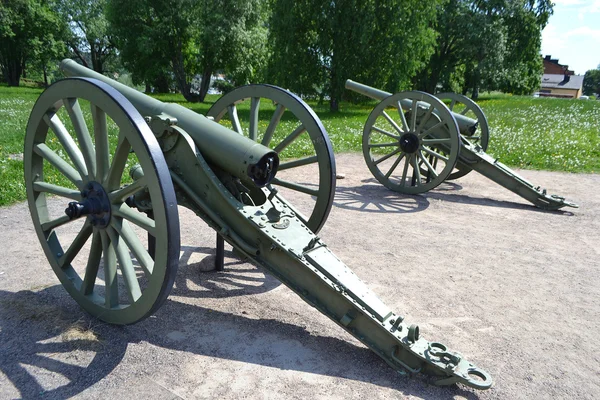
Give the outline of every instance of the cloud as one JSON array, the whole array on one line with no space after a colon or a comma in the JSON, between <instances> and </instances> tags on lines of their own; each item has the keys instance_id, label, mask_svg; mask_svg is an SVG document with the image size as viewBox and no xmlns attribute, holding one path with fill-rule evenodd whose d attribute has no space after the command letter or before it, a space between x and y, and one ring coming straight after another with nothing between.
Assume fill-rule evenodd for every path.
<instances>
[{"instance_id":1,"label":"cloud","mask_svg":"<svg viewBox=\"0 0 600 400\"><path fill-rule=\"evenodd\" d=\"M555 6L562 6L572 8L577 10L582 13L600 13L600 0L554 0Z\"/></svg>"},{"instance_id":2,"label":"cloud","mask_svg":"<svg viewBox=\"0 0 600 400\"><path fill-rule=\"evenodd\" d=\"M560 33L556 27L556 26L551 23L546 26L542 32L542 51L546 53L546 54L550 54L566 47L566 40L565 35ZM551 47L552 51L550 49L544 47Z\"/></svg>"},{"instance_id":3,"label":"cloud","mask_svg":"<svg viewBox=\"0 0 600 400\"><path fill-rule=\"evenodd\" d=\"M600 43L600 29L593 29L587 26L582 26L568 32L564 35L565 37L580 36L584 36Z\"/></svg>"},{"instance_id":4,"label":"cloud","mask_svg":"<svg viewBox=\"0 0 600 400\"><path fill-rule=\"evenodd\" d=\"M586 2L583 0L554 0L555 5L562 5L567 6L580 5Z\"/></svg>"}]
</instances>

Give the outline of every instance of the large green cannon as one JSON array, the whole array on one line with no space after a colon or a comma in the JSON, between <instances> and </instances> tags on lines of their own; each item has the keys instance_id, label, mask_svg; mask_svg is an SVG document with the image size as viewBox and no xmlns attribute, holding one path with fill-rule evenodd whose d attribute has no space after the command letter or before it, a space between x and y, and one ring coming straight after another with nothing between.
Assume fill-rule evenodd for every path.
<instances>
[{"instance_id":1,"label":"large green cannon","mask_svg":"<svg viewBox=\"0 0 600 400\"><path fill-rule=\"evenodd\" d=\"M130 324L141 320L158 309L170 292L178 266L180 249L178 205L190 208L242 256L265 268L302 298L382 357L389 365L400 372L432 374L437 385L461 384L484 390L493 384L489 374L442 344L422 339L417 325L411 325L385 305L326 245L316 234L327 218L335 189L335 171L330 142L317 116L295 95L273 86L247 86L222 97L205 117L175 104L165 104L67 60L61 62L61 69L70 78L55 83L42 93L32 110L26 133L24 157L26 186L30 210L37 235L52 268L67 291L90 314L109 323ZM306 166L315 166L315 184L280 178L280 173ZM282 195L283 189L304 193L314 200L308 211L295 209ZM281 163L278 157L303 138L313 152ZM261 103L275 108L261 125ZM249 101L248 114L242 113L244 99ZM227 121L233 131L219 124L217 120ZM67 210L56 206L62 199ZM78 223L78 234L69 228Z\"/></svg>"},{"instance_id":2,"label":"large green cannon","mask_svg":"<svg viewBox=\"0 0 600 400\"><path fill-rule=\"evenodd\" d=\"M390 189L401 193L412 194L422 193L431 190L446 180L459 178L474 170L529 201L541 209L556 210L566 206L579 207L563 197L547 194L546 190L534 185L486 153L489 137L489 130L486 117L478 105L467 97L451 93L445 93L434 96L427 93L415 91L392 94L347 79L346 88L381 102L372 111L364 127L362 147L365 160L371 172L378 181ZM449 101L449 108L443 101Z\"/></svg>"}]
</instances>

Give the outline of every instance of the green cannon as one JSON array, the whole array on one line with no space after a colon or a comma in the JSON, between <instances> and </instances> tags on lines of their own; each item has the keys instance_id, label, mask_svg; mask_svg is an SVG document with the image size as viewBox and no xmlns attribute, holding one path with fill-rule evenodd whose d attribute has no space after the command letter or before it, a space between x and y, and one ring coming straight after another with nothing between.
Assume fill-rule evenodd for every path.
<instances>
[{"instance_id":1,"label":"green cannon","mask_svg":"<svg viewBox=\"0 0 600 400\"><path fill-rule=\"evenodd\" d=\"M474 170L532 203L540 209L555 210L565 207L579 207L563 197L547 194L546 190L531 183L485 152L489 139L489 129L487 119L479 106L467 97L452 93L445 93L434 96L427 93L415 91L392 94L347 79L346 88L381 102L372 111L364 127L362 147L365 160L371 172L378 181L391 190L407 194L416 194L431 190L446 180L459 178ZM443 100L449 101L448 108Z\"/></svg>"},{"instance_id":2,"label":"green cannon","mask_svg":"<svg viewBox=\"0 0 600 400\"><path fill-rule=\"evenodd\" d=\"M112 324L131 324L146 318L160 307L170 292L178 266L180 250L178 205L188 208L217 232L219 238L228 242L238 254L263 267L310 304L370 348L398 372L430 374L437 385L463 384L478 389L488 389L493 383L489 374L443 344L422 339L417 325L410 324L384 304L316 235L328 216L335 189L335 169L331 144L319 119L300 98L282 89L264 85L242 87L222 97L204 117L175 104L165 104L65 59L60 68L69 77L46 88L34 105L27 127L24 156L26 189L32 219L45 255L65 289L89 314ZM314 167L314 183L282 176L299 167ZM302 207L293 207L282 195L287 189L304 194L313 202L302 202ZM279 160L293 146L310 147L307 155ZM233 126L230 130L216 121Z\"/></svg>"}]
</instances>

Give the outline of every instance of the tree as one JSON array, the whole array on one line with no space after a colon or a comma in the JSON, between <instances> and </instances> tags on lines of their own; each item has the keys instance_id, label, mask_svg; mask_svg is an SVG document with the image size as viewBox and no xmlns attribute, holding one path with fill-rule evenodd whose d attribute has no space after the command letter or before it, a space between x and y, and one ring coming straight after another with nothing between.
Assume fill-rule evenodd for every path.
<instances>
[{"instance_id":1,"label":"tree","mask_svg":"<svg viewBox=\"0 0 600 400\"><path fill-rule=\"evenodd\" d=\"M62 40L65 30L65 26L57 15L49 6L47 2L36 0L9 0L0 3L0 66L8 84L12 86L18 86L27 65L36 65L44 69L44 77L46 81L45 70L47 63L51 60L55 59L64 53L64 48Z\"/></svg>"},{"instance_id":2,"label":"tree","mask_svg":"<svg viewBox=\"0 0 600 400\"><path fill-rule=\"evenodd\" d=\"M600 98L600 64L597 69L591 70L586 71L583 82L583 93L586 95L594 95Z\"/></svg>"},{"instance_id":3,"label":"tree","mask_svg":"<svg viewBox=\"0 0 600 400\"><path fill-rule=\"evenodd\" d=\"M203 101L209 88L211 74L219 70L231 71L232 77L240 84L257 78L266 59L266 4L264 0L205 0L201 1L183 0L134 0L126 2L109 0L107 16L125 64L133 72L137 79L147 82L171 72L183 96L189 101ZM200 91L192 92L192 80L197 73L202 75Z\"/></svg>"},{"instance_id":4,"label":"tree","mask_svg":"<svg viewBox=\"0 0 600 400\"><path fill-rule=\"evenodd\" d=\"M272 0L271 5L273 10L270 21L271 62L269 68L269 80L305 95L324 94L330 96L330 110L337 111L344 91L344 80L351 78L394 91L411 84L411 79L431 53L434 40L434 32L430 26L434 20L438 1L396 0L333 0L324 2L319 0Z\"/></svg>"},{"instance_id":5,"label":"tree","mask_svg":"<svg viewBox=\"0 0 600 400\"><path fill-rule=\"evenodd\" d=\"M444 90L472 91L472 97L477 98L480 89L493 90L502 90L518 94L531 93L539 85L542 65L539 55L541 43L541 31L552 13L552 3L548 0L495 0L491 1L459 0L449 0L439 11L436 28L438 35L436 49L425 69L419 74L416 82L419 89L433 93L440 84Z\"/></svg>"},{"instance_id":6,"label":"tree","mask_svg":"<svg viewBox=\"0 0 600 400\"><path fill-rule=\"evenodd\" d=\"M101 73L105 72L106 64L112 61L116 58L116 49L113 42L105 15L106 0L57 0L57 10L69 24L71 33L67 39L67 43L76 58L85 66L92 69L97 72Z\"/></svg>"},{"instance_id":7,"label":"tree","mask_svg":"<svg viewBox=\"0 0 600 400\"><path fill-rule=\"evenodd\" d=\"M547 24L552 12L552 4L550 0L513 0L508 2L504 17L504 24L507 28L507 41L502 79L498 88L502 91L520 95L533 93L540 85L540 78L543 73L543 63L540 56L541 48L541 32Z\"/></svg>"}]
</instances>

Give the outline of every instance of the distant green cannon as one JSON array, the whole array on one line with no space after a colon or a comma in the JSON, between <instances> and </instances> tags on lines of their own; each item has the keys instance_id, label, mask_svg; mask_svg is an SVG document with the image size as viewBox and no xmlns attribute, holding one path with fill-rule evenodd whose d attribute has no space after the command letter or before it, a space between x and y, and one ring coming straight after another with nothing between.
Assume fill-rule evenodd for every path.
<instances>
[{"instance_id":1,"label":"distant green cannon","mask_svg":"<svg viewBox=\"0 0 600 400\"><path fill-rule=\"evenodd\" d=\"M364 127L362 147L365 160L374 177L387 188L401 193L412 194L422 193L431 190L446 180L459 178L474 170L529 201L541 209L555 210L565 207L579 207L562 197L547 194L546 190L532 184L486 153L489 139L489 129L485 115L476 103L464 96L450 93L434 95L416 91L391 94L347 79L346 88L380 101L371 113ZM442 100L450 101L448 108Z\"/></svg>"},{"instance_id":2,"label":"distant green cannon","mask_svg":"<svg viewBox=\"0 0 600 400\"><path fill-rule=\"evenodd\" d=\"M207 118L175 104L165 104L67 60L60 67L71 78L57 82L43 92L33 108L27 128L24 156L27 195L35 230L49 262L66 290L90 314L109 323L130 324L149 316L164 302L172 287L179 260L180 247L178 205L189 208L218 233L217 259L222 258L222 238L234 247L234 251L266 269L306 301L374 351L397 371L434 375L437 385L460 383L482 390L493 385L490 375L444 345L421 338L418 326L406 324L403 317L392 312L316 235L329 214L335 188L335 169L331 145L322 124L311 109L295 95L274 86L245 86L226 95L213 106ZM281 194L288 189L313 199L308 212L292 207ZM286 171L313 166L315 183L282 178ZM295 145L310 152L280 164L279 157ZM263 125L260 104L274 106ZM49 201L49 194L65 201L66 211ZM249 104L246 121L243 117L245 99ZM232 126L233 131L219 124L219 120ZM77 234L66 228L77 224Z\"/></svg>"}]
</instances>

